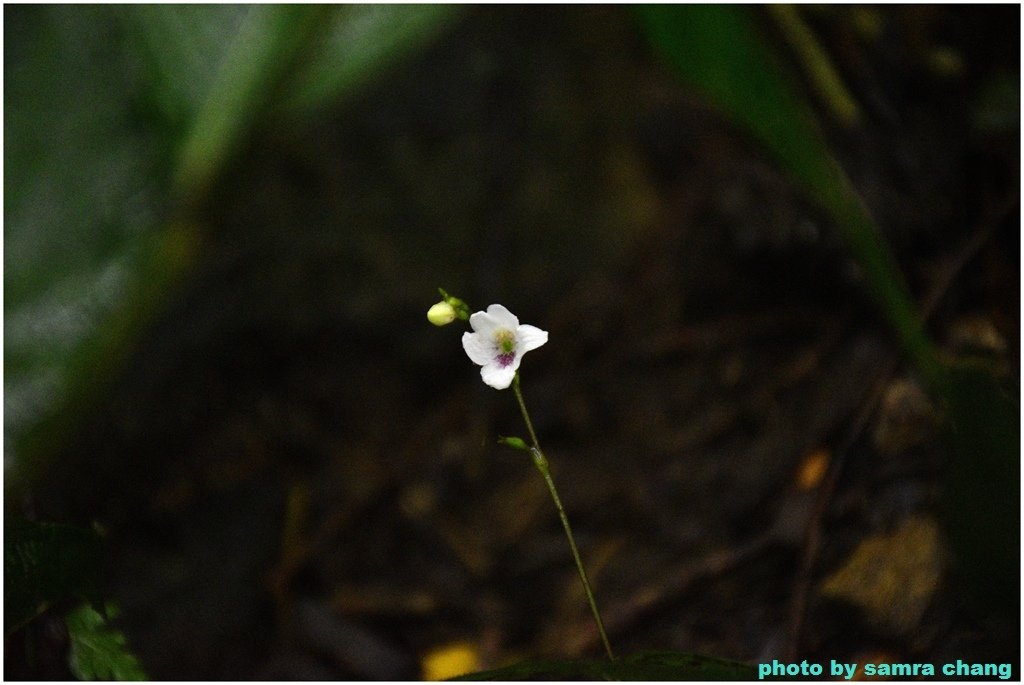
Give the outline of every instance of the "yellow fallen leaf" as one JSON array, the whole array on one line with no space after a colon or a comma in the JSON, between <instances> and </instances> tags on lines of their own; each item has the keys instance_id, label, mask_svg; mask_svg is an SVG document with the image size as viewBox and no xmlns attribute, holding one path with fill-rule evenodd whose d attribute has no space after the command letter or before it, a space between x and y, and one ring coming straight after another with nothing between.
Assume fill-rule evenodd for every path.
<instances>
[{"instance_id":1,"label":"yellow fallen leaf","mask_svg":"<svg viewBox=\"0 0 1024 685\"><path fill-rule=\"evenodd\" d=\"M924 516L912 516L890 534L870 536L860 543L841 568L823 581L820 591L822 595L843 600L860 607L871 624L885 632L900 635L912 630L919 622L939 584L942 570L942 552L938 526L932 519Z\"/></svg>"},{"instance_id":2,"label":"yellow fallen leaf","mask_svg":"<svg viewBox=\"0 0 1024 685\"><path fill-rule=\"evenodd\" d=\"M479 654L475 646L465 642L456 642L433 648L423 657L422 662L423 679L430 681L445 680L476 671L481 669Z\"/></svg>"}]
</instances>

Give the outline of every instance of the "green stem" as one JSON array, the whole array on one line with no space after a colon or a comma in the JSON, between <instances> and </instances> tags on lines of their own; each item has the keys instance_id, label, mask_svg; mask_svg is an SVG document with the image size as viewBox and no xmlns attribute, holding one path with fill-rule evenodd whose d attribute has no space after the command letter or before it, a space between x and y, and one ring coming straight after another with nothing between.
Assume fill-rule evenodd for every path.
<instances>
[{"instance_id":1,"label":"green stem","mask_svg":"<svg viewBox=\"0 0 1024 685\"><path fill-rule=\"evenodd\" d=\"M513 379L512 387L532 442L531 452L534 464L543 477L557 509L584 589L601 638L608 657L612 661L616 660L602 621L594 596L575 541L569 521L550 472L548 462L540 448L536 435L521 392L518 372Z\"/></svg>"}]
</instances>

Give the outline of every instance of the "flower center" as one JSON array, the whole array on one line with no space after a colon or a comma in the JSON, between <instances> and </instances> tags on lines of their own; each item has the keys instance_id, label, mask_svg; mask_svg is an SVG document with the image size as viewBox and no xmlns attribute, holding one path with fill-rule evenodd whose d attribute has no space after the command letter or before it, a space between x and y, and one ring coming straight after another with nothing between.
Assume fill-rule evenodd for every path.
<instances>
[{"instance_id":1,"label":"flower center","mask_svg":"<svg viewBox=\"0 0 1024 685\"><path fill-rule=\"evenodd\" d=\"M495 332L494 337L498 354L496 359L501 367L506 367L513 363L515 356L515 336L513 332L507 329L500 329Z\"/></svg>"},{"instance_id":2,"label":"flower center","mask_svg":"<svg viewBox=\"0 0 1024 685\"><path fill-rule=\"evenodd\" d=\"M511 330L505 329L499 329L494 334L497 347L502 354L508 354L514 352L515 344L515 337Z\"/></svg>"}]
</instances>

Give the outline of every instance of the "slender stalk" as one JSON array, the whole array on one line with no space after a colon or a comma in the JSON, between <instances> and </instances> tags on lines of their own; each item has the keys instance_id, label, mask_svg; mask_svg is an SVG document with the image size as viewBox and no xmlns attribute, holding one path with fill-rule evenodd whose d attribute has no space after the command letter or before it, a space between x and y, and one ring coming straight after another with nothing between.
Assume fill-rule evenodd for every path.
<instances>
[{"instance_id":1,"label":"slender stalk","mask_svg":"<svg viewBox=\"0 0 1024 685\"><path fill-rule=\"evenodd\" d=\"M585 570L572 531L568 518L550 473L548 462L541 449L523 398L518 373L514 376L512 387L532 442L531 452L534 464L543 477L559 514L576 566L607 655L610 660L614 662L615 658L608 638Z\"/></svg>"}]
</instances>

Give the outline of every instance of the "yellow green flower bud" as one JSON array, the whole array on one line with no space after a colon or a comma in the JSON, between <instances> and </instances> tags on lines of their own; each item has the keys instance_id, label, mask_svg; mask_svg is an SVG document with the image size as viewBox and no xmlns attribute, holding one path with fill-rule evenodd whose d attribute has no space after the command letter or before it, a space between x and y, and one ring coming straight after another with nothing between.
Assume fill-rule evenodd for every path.
<instances>
[{"instance_id":1,"label":"yellow green flower bud","mask_svg":"<svg viewBox=\"0 0 1024 685\"><path fill-rule=\"evenodd\" d=\"M427 317L430 322L437 326L443 326L449 324L457 318L457 313L454 307L447 302L443 301L434 305L428 310Z\"/></svg>"}]
</instances>

